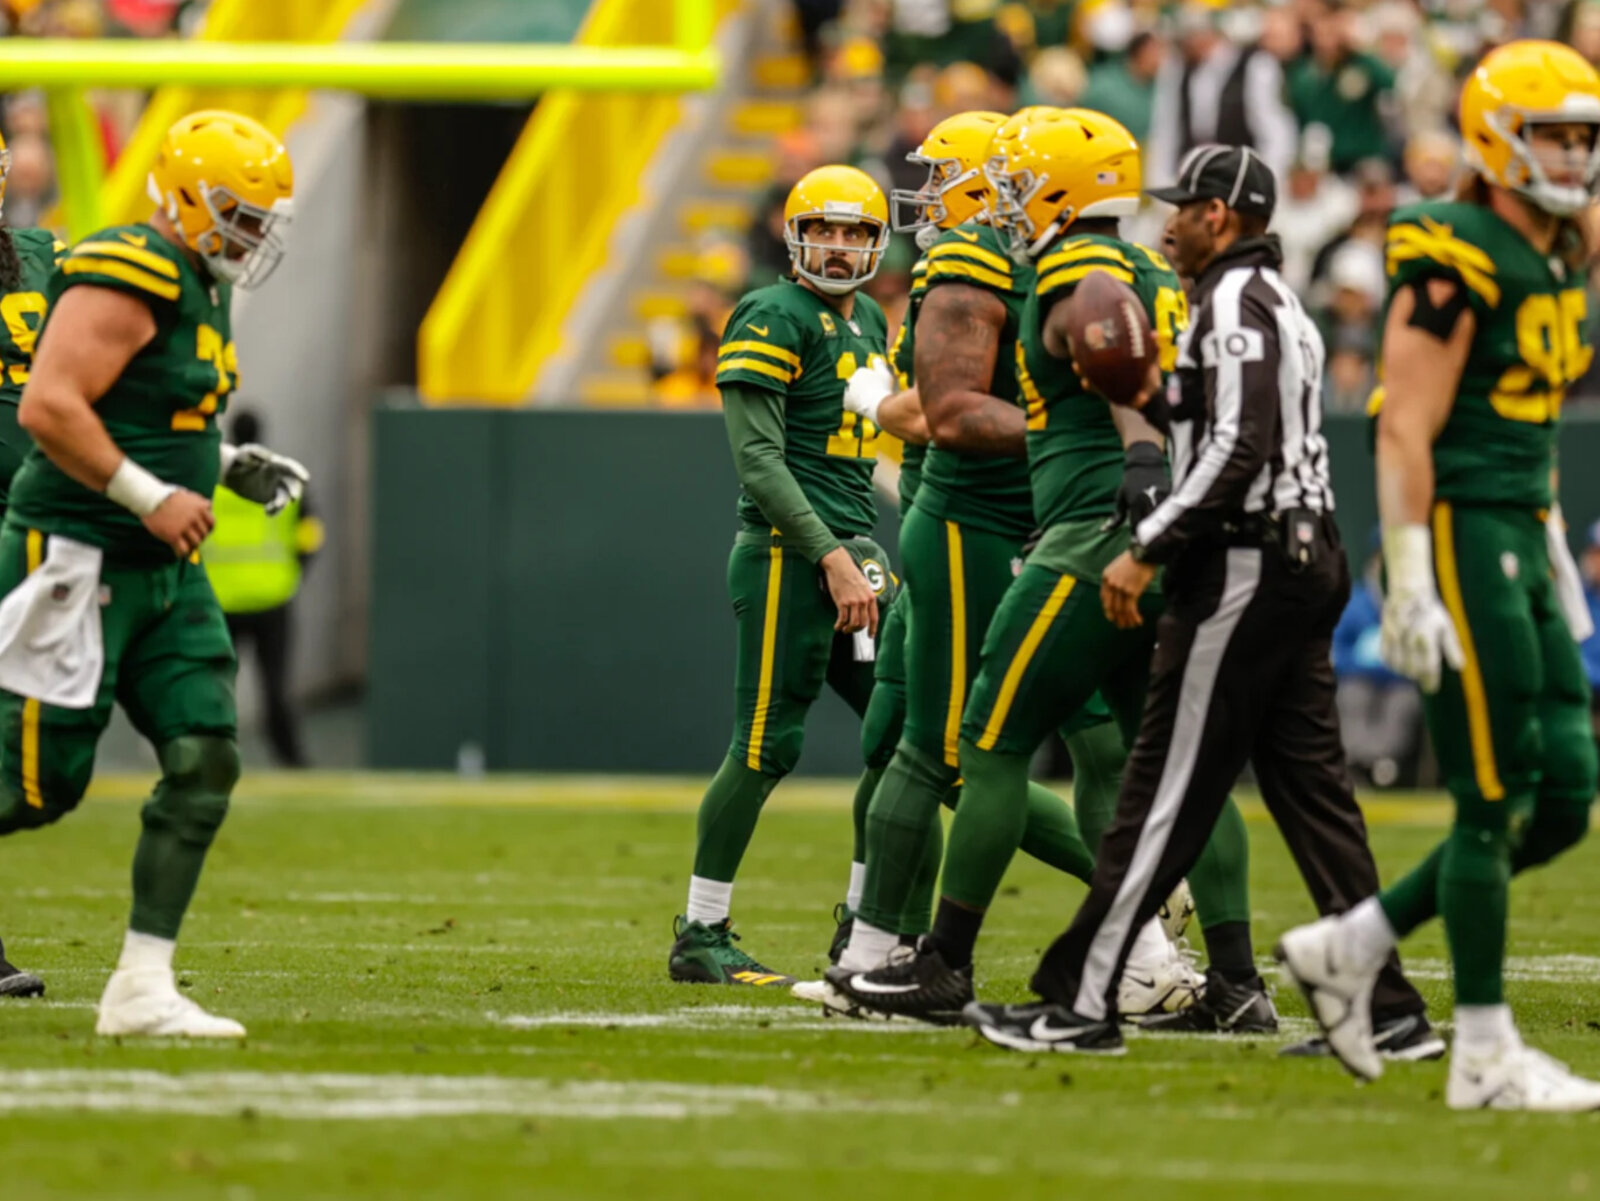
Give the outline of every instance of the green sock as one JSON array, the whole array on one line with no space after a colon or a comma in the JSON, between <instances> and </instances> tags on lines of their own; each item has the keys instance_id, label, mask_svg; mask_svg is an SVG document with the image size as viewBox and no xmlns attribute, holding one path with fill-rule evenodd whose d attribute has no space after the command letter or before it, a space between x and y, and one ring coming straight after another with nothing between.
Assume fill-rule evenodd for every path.
<instances>
[{"instance_id":1,"label":"green sock","mask_svg":"<svg viewBox=\"0 0 1600 1201\"><path fill-rule=\"evenodd\" d=\"M952 824L940 894L969 909L987 910L1023 837L1029 818L1029 768L1031 756L982 751L963 737L960 752L964 784Z\"/></svg>"},{"instance_id":2,"label":"green sock","mask_svg":"<svg viewBox=\"0 0 1600 1201\"><path fill-rule=\"evenodd\" d=\"M869 807L881 780L884 769L869 766L863 772L858 782L853 801L853 841L852 862L864 864L866 856L866 826Z\"/></svg>"},{"instance_id":3,"label":"green sock","mask_svg":"<svg viewBox=\"0 0 1600 1201\"><path fill-rule=\"evenodd\" d=\"M1379 904L1399 941L1439 914L1440 873L1448 840L1436 847L1417 867L1378 895Z\"/></svg>"},{"instance_id":4,"label":"green sock","mask_svg":"<svg viewBox=\"0 0 1600 1201\"><path fill-rule=\"evenodd\" d=\"M1222 924L1250 921L1249 868L1249 840L1242 816L1231 796L1225 804L1210 836L1188 878L1195 901L1196 911L1202 930Z\"/></svg>"},{"instance_id":5,"label":"green sock","mask_svg":"<svg viewBox=\"0 0 1600 1201\"><path fill-rule=\"evenodd\" d=\"M1026 821L1019 848L1034 858L1081 881L1087 882L1093 874L1094 856L1083 839L1073 807L1061 797L1037 781L1028 784Z\"/></svg>"},{"instance_id":6,"label":"green sock","mask_svg":"<svg viewBox=\"0 0 1600 1201\"><path fill-rule=\"evenodd\" d=\"M1097 852L1101 837L1114 816L1120 787L1122 771L1127 755L1118 726L1113 722L1107 722L1073 733L1064 739L1074 766L1074 808L1082 839L1092 853Z\"/></svg>"},{"instance_id":7,"label":"green sock","mask_svg":"<svg viewBox=\"0 0 1600 1201\"><path fill-rule=\"evenodd\" d=\"M741 761L729 755L705 792L698 814L697 837L693 874L704 879L725 882L733 881L757 823L763 804L778 782L777 778L752 770Z\"/></svg>"},{"instance_id":8,"label":"green sock","mask_svg":"<svg viewBox=\"0 0 1600 1201\"><path fill-rule=\"evenodd\" d=\"M1439 909L1444 921L1453 964L1457 1005L1497 1005L1503 1003L1503 978L1510 871L1510 851L1506 835L1489 830L1456 826L1446 840L1438 878Z\"/></svg>"},{"instance_id":9,"label":"green sock","mask_svg":"<svg viewBox=\"0 0 1600 1201\"><path fill-rule=\"evenodd\" d=\"M944 847L944 830L940 814L936 811L931 817L926 837L923 842L923 854L914 876L911 889L894 930L902 935L919 935L931 929L934 895L938 882Z\"/></svg>"},{"instance_id":10,"label":"green sock","mask_svg":"<svg viewBox=\"0 0 1600 1201\"><path fill-rule=\"evenodd\" d=\"M926 873L930 839L942 837L937 809L956 778L956 771L945 764L940 756L930 755L903 741L885 771L867 812L866 831L867 871L860 916L872 926L897 933L917 933L921 930L899 928L907 921L907 910L926 913L927 903L915 904L917 880Z\"/></svg>"},{"instance_id":11,"label":"green sock","mask_svg":"<svg viewBox=\"0 0 1600 1201\"><path fill-rule=\"evenodd\" d=\"M227 811L231 791L238 774L238 760L231 743L207 737L182 737L166 744L157 750L165 773L141 811L142 830L132 865L132 908L128 927L135 932L176 940L184 916L194 894L210 844ZM214 749L227 746L219 758Z\"/></svg>"}]
</instances>

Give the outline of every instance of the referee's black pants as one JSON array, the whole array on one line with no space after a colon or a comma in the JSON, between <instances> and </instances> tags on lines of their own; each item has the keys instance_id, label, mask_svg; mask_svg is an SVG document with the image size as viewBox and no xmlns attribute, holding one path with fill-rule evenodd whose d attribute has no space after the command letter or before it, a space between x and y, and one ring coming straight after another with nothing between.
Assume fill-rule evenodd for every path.
<instances>
[{"instance_id":1,"label":"referee's black pants","mask_svg":"<svg viewBox=\"0 0 1600 1201\"><path fill-rule=\"evenodd\" d=\"M1193 866L1247 760L1253 764L1262 794L1321 913L1340 913L1379 890L1379 880L1347 769L1339 733L1330 653L1332 633L1350 594L1350 572L1331 519L1322 520L1316 561L1296 571L1277 544L1195 546L1171 565L1164 580L1168 603L1160 622L1141 728L1124 772L1116 815L1100 846L1091 889L1071 926L1047 951L1032 981L1039 995L1097 1020L1116 1016L1116 986L1135 935ZM1425 1005L1392 956L1374 994L1374 1014L1381 1020L1423 1011Z\"/></svg>"}]
</instances>

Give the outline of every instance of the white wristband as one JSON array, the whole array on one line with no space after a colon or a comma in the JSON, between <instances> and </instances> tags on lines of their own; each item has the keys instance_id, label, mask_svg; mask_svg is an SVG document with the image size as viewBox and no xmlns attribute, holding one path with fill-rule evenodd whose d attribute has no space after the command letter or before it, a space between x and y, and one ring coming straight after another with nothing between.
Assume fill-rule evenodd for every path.
<instances>
[{"instance_id":1,"label":"white wristband","mask_svg":"<svg viewBox=\"0 0 1600 1201\"><path fill-rule=\"evenodd\" d=\"M861 407L865 411L860 414L867 420L877 426L879 412L884 401L894 394L890 392L883 395L860 401Z\"/></svg>"},{"instance_id":2,"label":"white wristband","mask_svg":"<svg viewBox=\"0 0 1600 1201\"><path fill-rule=\"evenodd\" d=\"M1390 591L1437 594L1433 570L1433 551L1431 531L1426 525L1415 523L1391 527L1383 530L1383 550Z\"/></svg>"},{"instance_id":3,"label":"white wristband","mask_svg":"<svg viewBox=\"0 0 1600 1201\"><path fill-rule=\"evenodd\" d=\"M152 513L171 495L178 490L176 486L166 483L125 456L104 490L107 497L142 518Z\"/></svg>"}]
</instances>

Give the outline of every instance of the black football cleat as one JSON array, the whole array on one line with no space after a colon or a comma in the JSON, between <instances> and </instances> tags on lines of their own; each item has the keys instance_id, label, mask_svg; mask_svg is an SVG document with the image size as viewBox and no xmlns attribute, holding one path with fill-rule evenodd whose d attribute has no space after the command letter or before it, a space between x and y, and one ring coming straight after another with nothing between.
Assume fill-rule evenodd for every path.
<instances>
[{"instance_id":1,"label":"black football cleat","mask_svg":"<svg viewBox=\"0 0 1600 1201\"><path fill-rule=\"evenodd\" d=\"M1086 1018L1062 1005L1046 1002L1017 1005L985 1005L974 1001L964 1008L961 1019L988 1041L1003 1048L1024 1052L1084 1053L1122 1056L1127 1049L1116 1021Z\"/></svg>"},{"instance_id":2,"label":"black football cleat","mask_svg":"<svg viewBox=\"0 0 1600 1201\"><path fill-rule=\"evenodd\" d=\"M1150 1017L1138 1024L1142 1032L1161 1034L1219 1034L1260 1035L1276 1033L1279 1027L1278 1016L1271 999L1259 977L1248 983L1230 982L1217 971L1207 971L1205 991L1194 1005L1179 1012Z\"/></svg>"},{"instance_id":3,"label":"black football cleat","mask_svg":"<svg viewBox=\"0 0 1600 1201\"><path fill-rule=\"evenodd\" d=\"M1447 1052L1447 1043L1421 1014L1410 1014L1374 1022L1373 1040L1382 1059L1402 1062L1419 1062L1441 1059ZM1333 1053L1325 1037L1318 1036L1283 1048L1278 1054L1287 1057L1328 1057Z\"/></svg>"},{"instance_id":4,"label":"black football cleat","mask_svg":"<svg viewBox=\"0 0 1600 1201\"><path fill-rule=\"evenodd\" d=\"M835 907L833 916L836 923L836 928L829 948L828 957L830 964L837 965L848 945L853 929L855 914L846 903L841 902Z\"/></svg>"},{"instance_id":5,"label":"black football cleat","mask_svg":"<svg viewBox=\"0 0 1600 1201\"><path fill-rule=\"evenodd\" d=\"M0 944L0 998L10 997L23 998L43 996L46 984L39 977L14 966L5 958L3 944Z\"/></svg>"},{"instance_id":6,"label":"black football cleat","mask_svg":"<svg viewBox=\"0 0 1600 1201\"><path fill-rule=\"evenodd\" d=\"M931 937L924 935L914 947L894 947L885 966L865 973L833 966L826 972L826 981L856 1004L877 1013L910 1018L937 1025L960 1025L963 1007L974 999L971 969L950 969Z\"/></svg>"}]
</instances>

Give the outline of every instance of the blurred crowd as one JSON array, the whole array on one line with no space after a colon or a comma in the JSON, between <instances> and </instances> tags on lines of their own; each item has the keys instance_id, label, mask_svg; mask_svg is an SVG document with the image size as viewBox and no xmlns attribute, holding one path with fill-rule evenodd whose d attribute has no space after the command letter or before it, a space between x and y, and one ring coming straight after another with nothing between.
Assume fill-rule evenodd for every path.
<instances>
[{"instance_id":1,"label":"blurred crowd","mask_svg":"<svg viewBox=\"0 0 1600 1201\"><path fill-rule=\"evenodd\" d=\"M664 323L652 331L651 357L662 403L716 403L710 380L721 322L741 291L770 281L787 268L781 208L788 189L806 170L825 162L851 162L891 187L916 188L923 180L905 158L938 120L975 107L1005 111L1033 103L1097 108L1120 120L1142 142L1147 185L1169 182L1181 154L1198 141L1252 144L1279 173L1281 202L1273 227L1285 243L1285 276L1319 317L1328 349L1328 406L1335 411L1361 411L1371 391L1384 277L1383 249L1387 216L1396 205L1452 193L1462 164L1453 113L1460 81L1486 51L1509 39L1560 37L1600 64L1600 0L1297 0L1221 3L1205 0L792 0L813 76L802 127L778 139L774 179L743 242L713 233L702 244L688 324ZM893 251L869 290L898 322L916 250L909 238L896 238ZM1158 246L1165 213L1153 204L1126 230L1135 239Z\"/></svg>"},{"instance_id":2,"label":"blurred crowd","mask_svg":"<svg viewBox=\"0 0 1600 1201\"><path fill-rule=\"evenodd\" d=\"M203 19L209 0L0 0L0 36L76 38L184 36L194 31ZM8 94L0 111L0 127L12 157L3 212L8 224L19 228L41 224L57 201L56 170L49 134L47 109L42 93L34 91ZM124 91L91 92L106 163L113 163L138 119L146 100L143 93Z\"/></svg>"}]
</instances>

